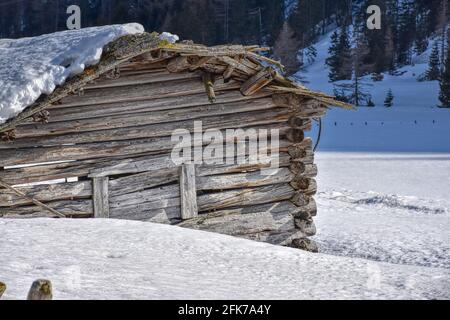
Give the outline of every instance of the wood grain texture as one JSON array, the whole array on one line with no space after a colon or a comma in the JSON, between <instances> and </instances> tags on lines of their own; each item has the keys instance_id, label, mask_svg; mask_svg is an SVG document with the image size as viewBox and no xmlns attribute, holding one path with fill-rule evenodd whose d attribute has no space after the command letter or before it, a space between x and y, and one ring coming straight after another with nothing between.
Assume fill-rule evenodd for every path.
<instances>
[{"instance_id":1,"label":"wood grain texture","mask_svg":"<svg viewBox=\"0 0 450 320\"><path fill-rule=\"evenodd\" d=\"M47 205L68 217L69 218L86 218L93 217L94 212L93 209L93 204L92 200L88 199L82 200L72 200L54 201L46 203ZM0 217L5 218L53 218L57 216L41 207L34 205L30 206L10 207L4 208L6 207L0 207Z\"/></svg>"},{"instance_id":2,"label":"wood grain texture","mask_svg":"<svg viewBox=\"0 0 450 320\"><path fill-rule=\"evenodd\" d=\"M92 181L93 181L93 194L94 216L96 218L109 218L109 177L94 177Z\"/></svg>"},{"instance_id":3,"label":"wood grain texture","mask_svg":"<svg viewBox=\"0 0 450 320\"><path fill-rule=\"evenodd\" d=\"M42 202L49 202L49 201L90 197L92 194L92 186L90 181L83 181L85 182L62 183L47 185L42 185L23 187L18 187L16 188L29 196L26 198L20 196L8 189L0 189L0 207L8 207L22 205L29 205L33 203L29 198L34 198Z\"/></svg>"},{"instance_id":4,"label":"wood grain texture","mask_svg":"<svg viewBox=\"0 0 450 320\"><path fill-rule=\"evenodd\" d=\"M185 220L195 218L198 214L197 198L196 177L196 170L194 164L184 164L181 166L180 179L180 185L181 207L181 219Z\"/></svg>"},{"instance_id":5,"label":"wood grain texture","mask_svg":"<svg viewBox=\"0 0 450 320\"><path fill-rule=\"evenodd\" d=\"M231 116L236 113L248 113L246 118L251 121L253 115L247 112L255 111L270 110L269 112L276 112L280 114L289 114L289 109L277 107L268 98L250 100L221 104L205 105L176 109L169 111L165 110L159 111L150 110L142 113L122 114L105 117L101 117L63 121L51 122L43 124L36 123L20 126L17 130L14 147L22 147L19 144L21 138L40 136L51 136L72 133L80 135L84 132L132 127L136 127L153 124L172 123L172 127L176 126L176 122L198 119L205 119L211 117L220 115L224 116L229 115ZM77 143L76 136L72 136L70 140L66 140L63 142L73 141L70 143ZM253 117L260 115L260 112L254 112ZM40 142L35 139L30 141ZM234 122L235 126L240 122ZM183 128L183 124L178 127ZM107 132L102 135L106 136ZM46 143L45 139L42 143Z\"/></svg>"},{"instance_id":6,"label":"wood grain texture","mask_svg":"<svg viewBox=\"0 0 450 320\"><path fill-rule=\"evenodd\" d=\"M16 165L57 161L80 160L96 158L113 157L128 155L159 154L170 152L179 142L173 141L170 136L164 137L137 139L132 140L116 141L57 146L33 148L11 149L2 150L2 156L0 159L0 166L11 166ZM279 125L282 123L275 123L253 126L245 129L252 128L256 130L263 129L278 129L282 134L285 129ZM235 136L241 138L248 137L247 132L242 132ZM225 141L232 141L233 137L228 137L224 131L223 136ZM205 145L210 143L203 142Z\"/></svg>"},{"instance_id":7,"label":"wood grain texture","mask_svg":"<svg viewBox=\"0 0 450 320\"><path fill-rule=\"evenodd\" d=\"M218 193L207 194L198 196L197 201L200 212L216 210L233 207L242 206L247 206L281 201L291 199L295 192L294 189L288 184L282 184L278 185L273 185L261 187L226 191Z\"/></svg>"}]
</instances>

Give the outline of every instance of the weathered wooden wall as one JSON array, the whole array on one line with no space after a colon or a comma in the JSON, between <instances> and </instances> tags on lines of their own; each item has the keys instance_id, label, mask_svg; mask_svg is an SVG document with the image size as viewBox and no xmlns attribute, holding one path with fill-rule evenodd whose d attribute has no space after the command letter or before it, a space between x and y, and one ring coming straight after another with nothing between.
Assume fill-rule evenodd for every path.
<instances>
[{"instance_id":1,"label":"weathered wooden wall","mask_svg":"<svg viewBox=\"0 0 450 320\"><path fill-rule=\"evenodd\" d=\"M323 115L324 109L310 101L302 100L292 94L275 94L264 89L250 96L241 95L242 84L234 80L226 82L217 78L214 85L215 104L211 104L205 92L205 86L200 72L169 73L165 64L147 64L141 63L122 66L118 80L104 77L49 109L48 123L29 121L16 127L16 140L0 142L0 179L8 184L17 185L45 182L41 185L18 187L21 191L69 217L81 218L94 216L178 224L186 227L212 231L279 244L291 244L293 239L302 239L315 234L315 228L312 219L317 210L313 197L316 191L314 158L311 139L305 137L304 132L311 128L311 117ZM249 128L280 129L280 168L268 176L261 174L260 169L269 164L247 165L197 165L192 173L191 168L182 169L171 162L170 153L174 145L170 136L175 129L189 129L192 133L194 121L203 121L203 130L212 129ZM0 189L0 217L50 217L51 213L7 189ZM48 180L75 178L79 180L49 185ZM191 207L188 200L193 197L191 187L195 185L196 205ZM190 212L186 221L185 209ZM255 90L249 85L247 91Z\"/></svg>"}]
</instances>

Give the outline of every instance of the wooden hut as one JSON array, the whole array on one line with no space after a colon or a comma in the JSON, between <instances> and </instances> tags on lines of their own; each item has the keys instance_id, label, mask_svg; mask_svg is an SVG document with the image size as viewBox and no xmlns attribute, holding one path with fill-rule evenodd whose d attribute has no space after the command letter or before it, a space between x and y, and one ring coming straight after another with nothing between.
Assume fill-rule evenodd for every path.
<instances>
[{"instance_id":1,"label":"wooden hut","mask_svg":"<svg viewBox=\"0 0 450 320\"><path fill-rule=\"evenodd\" d=\"M157 222L216 232L283 245L291 245L310 250L316 250L308 237L315 234L314 217L318 209L313 197L317 189L315 179L317 168L314 162L312 140L303 133L311 128L311 121L325 115L328 106L350 107L324 94L313 92L283 77L276 69L282 66L262 55L264 48L236 45L208 47L187 42L173 44L160 40L157 34L144 33L120 38L106 46L100 63L70 79L51 94L43 97L16 117L0 126L0 217L31 217L114 218ZM280 137L277 148L279 166L267 176L260 171L270 163L175 164L171 157L174 145L171 135L177 129L193 130L195 121L202 121L202 130L214 129L223 130L236 128L277 129ZM238 144L234 136L231 143Z\"/></svg>"}]
</instances>

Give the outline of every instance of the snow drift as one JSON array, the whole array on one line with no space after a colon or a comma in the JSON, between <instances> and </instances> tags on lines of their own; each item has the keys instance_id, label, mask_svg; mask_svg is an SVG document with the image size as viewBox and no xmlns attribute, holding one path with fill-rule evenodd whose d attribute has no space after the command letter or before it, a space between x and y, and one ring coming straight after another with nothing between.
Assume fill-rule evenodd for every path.
<instances>
[{"instance_id":1,"label":"snow drift","mask_svg":"<svg viewBox=\"0 0 450 320\"><path fill-rule=\"evenodd\" d=\"M250 241L217 234L143 222L92 219L88 220L61 220L39 219L35 220L0 220L0 255L2 259L0 266L0 280L6 282L9 288L4 295L5 299L24 299L31 282L38 278L48 278L52 280L55 291L54 299L330 299L358 299L449 298L450 271L445 269L404 266L366 261L361 259L337 257L321 254L313 254L294 249Z\"/></svg>"},{"instance_id":2,"label":"snow drift","mask_svg":"<svg viewBox=\"0 0 450 320\"><path fill-rule=\"evenodd\" d=\"M101 57L103 47L110 42L124 35L144 33L144 29L142 25L135 23L130 24L105 26L66 31L29 38L15 40L7 39L0 39L0 124L17 115L28 106L32 104L43 94L50 94L69 77L83 72L86 67L97 64ZM169 33L163 33L160 38L173 42L177 41L178 37Z\"/></svg>"}]
</instances>

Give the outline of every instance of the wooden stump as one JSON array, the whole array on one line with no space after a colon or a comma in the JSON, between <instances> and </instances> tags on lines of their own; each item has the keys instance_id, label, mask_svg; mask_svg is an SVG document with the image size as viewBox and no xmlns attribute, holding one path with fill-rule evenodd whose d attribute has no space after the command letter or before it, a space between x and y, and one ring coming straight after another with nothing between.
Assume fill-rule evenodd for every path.
<instances>
[{"instance_id":1,"label":"wooden stump","mask_svg":"<svg viewBox=\"0 0 450 320\"><path fill-rule=\"evenodd\" d=\"M5 292L7 287L6 284L5 284L2 282L0 282L0 299L4 293Z\"/></svg>"},{"instance_id":2,"label":"wooden stump","mask_svg":"<svg viewBox=\"0 0 450 320\"><path fill-rule=\"evenodd\" d=\"M52 300L53 296L52 291L52 285L50 281L48 280L43 279L39 279L39 280L34 281L28 293L27 300Z\"/></svg>"}]
</instances>

